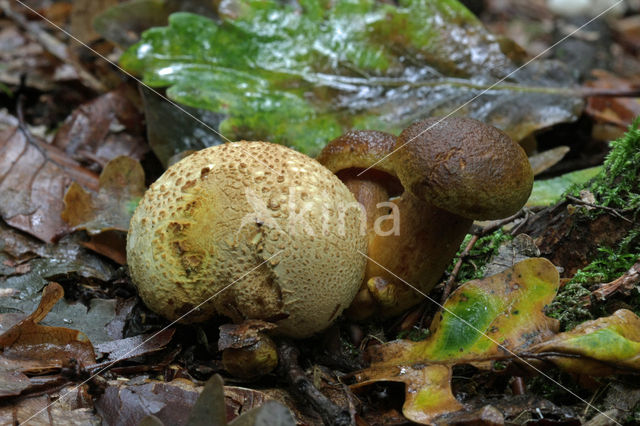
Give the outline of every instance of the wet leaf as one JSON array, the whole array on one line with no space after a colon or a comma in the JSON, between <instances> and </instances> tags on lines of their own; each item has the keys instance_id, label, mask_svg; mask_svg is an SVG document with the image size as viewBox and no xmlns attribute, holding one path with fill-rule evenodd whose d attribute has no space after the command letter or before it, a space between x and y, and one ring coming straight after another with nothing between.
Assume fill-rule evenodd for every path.
<instances>
[{"instance_id":1,"label":"wet leaf","mask_svg":"<svg viewBox=\"0 0 640 426\"><path fill-rule=\"evenodd\" d=\"M165 167L171 166L172 162L177 162L176 158L186 153L217 145L224 141L209 128L217 129L224 116L204 109L182 106L183 111L147 88L141 89L147 121L147 133L149 144L154 153Z\"/></svg>"},{"instance_id":2,"label":"wet leaf","mask_svg":"<svg viewBox=\"0 0 640 426\"><path fill-rule=\"evenodd\" d=\"M96 403L97 410L104 420L104 425L127 425L136 426L151 414L161 422L150 424L183 425L213 424L223 426L231 419L236 418L235 410L237 403L229 400L231 392L231 397L237 399L238 387L223 387L221 376L213 375L204 388L184 379L175 379L169 383L147 380L141 383L133 380L126 384L113 380ZM244 404L243 412L253 413L255 409L269 420L270 415L280 416L275 419L291 419L291 422L269 423L261 423L257 420L249 423L240 422L231 424L248 424L255 426L266 424L289 425L296 424L288 410L278 402L270 401L282 408L274 408L267 403L272 399L261 392L245 389L256 399ZM284 410L289 413L289 417L285 417ZM267 409L260 409L267 405ZM188 417L185 413L192 413Z\"/></svg>"},{"instance_id":3,"label":"wet leaf","mask_svg":"<svg viewBox=\"0 0 640 426\"><path fill-rule=\"evenodd\" d=\"M640 318L630 310L620 309L610 316L600 318L580 324L572 330L560 334L531 348L531 352L540 353L551 352L581 356L576 358L557 356L549 359L561 368L579 375L600 376L610 375L617 372L640 371Z\"/></svg>"},{"instance_id":4,"label":"wet leaf","mask_svg":"<svg viewBox=\"0 0 640 426\"><path fill-rule=\"evenodd\" d=\"M141 32L149 28L166 25L170 14L179 11L188 11L206 16L215 17L215 12L211 0L130 0L110 8L97 16L93 23L95 30L107 39L123 46L127 47L139 41Z\"/></svg>"},{"instance_id":5,"label":"wet leaf","mask_svg":"<svg viewBox=\"0 0 640 426\"><path fill-rule=\"evenodd\" d=\"M567 146L559 146L554 148L538 153L529 157L529 161L533 170L534 175L540 174L554 165L561 161L564 156L569 152L570 148Z\"/></svg>"},{"instance_id":6,"label":"wet leaf","mask_svg":"<svg viewBox=\"0 0 640 426\"><path fill-rule=\"evenodd\" d=\"M86 230L91 236L106 231L118 230L126 232L129 226L129 222L134 210L145 191L144 172L139 162L129 157L122 156L109 161L100 175L99 184L99 190L97 194L91 194L87 192L79 185L74 182L69 188L64 198L65 208L62 214L63 219L76 230Z\"/></svg>"},{"instance_id":7,"label":"wet leaf","mask_svg":"<svg viewBox=\"0 0 640 426\"><path fill-rule=\"evenodd\" d=\"M558 177L542 180L534 181L532 192L526 204L527 207L533 207L537 206L544 207L551 205L560 200L563 194L573 185L584 184L599 174L602 169L601 165L594 167L567 173Z\"/></svg>"},{"instance_id":8,"label":"wet leaf","mask_svg":"<svg viewBox=\"0 0 640 426\"><path fill-rule=\"evenodd\" d=\"M111 363L144 355L158 351L164 348L171 340L176 329L170 328L157 333L139 335L123 339L115 340L110 341L95 345L95 350L104 354L108 354L106 363Z\"/></svg>"},{"instance_id":9,"label":"wet leaf","mask_svg":"<svg viewBox=\"0 0 640 426\"><path fill-rule=\"evenodd\" d=\"M207 109L225 116L219 127L220 132L230 139L269 140L289 145L309 154L315 154L325 143L352 128L376 129L396 133L414 121L430 116L443 115L463 106L458 112L498 126L518 141L537 129L576 118L582 107L582 101L565 89L574 85L573 78L557 63L538 61L510 76L508 83L498 85L476 99L483 90L515 70L517 65L510 57L514 51L488 33L473 14L455 1L401 0L397 6L372 0L339 0L326 7L321 1L307 0L285 4L275 1L234 0L218 4L220 23L189 13L171 14L168 27L150 29L144 33L141 42L131 47L121 58L121 64L153 87L168 87L167 96L188 106Z\"/></svg>"},{"instance_id":10,"label":"wet leaf","mask_svg":"<svg viewBox=\"0 0 640 426\"><path fill-rule=\"evenodd\" d=\"M51 90L55 87L54 77L56 68L60 66L59 62L51 56L44 54L44 49L39 43L19 30L17 26L4 19L0 34L0 83L16 87L20 86L22 75L25 79L24 83L26 87L46 91Z\"/></svg>"},{"instance_id":11,"label":"wet leaf","mask_svg":"<svg viewBox=\"0 0 640 426\"><path fill-rule=\"evenodd\" d=\"M122 87L102 95L76 108L66 119L57 132L52 144L62 150L72 158L83 163L97 163L97 170L102 169L107 162L119 156L129 156L139 161L148 150L143 138L142 116L133 100L139 95L127 86Z\"/></svg>"},{"instance_id":12,"label":"wet leaf","mask_svg":"<svg viewBox=\"0 0 640 426\"><path fill-rule=\"evenodd\" d=\"M62 152L49 144L34 139L31 144L22 131L15 127L0 134L0 215L10 225L28 233L46 242L51 242L68 231L68 227L60 216L64 206L62 200L68 185L74 180L87 188L94 189L98 187L98 180L94 174L81 167Z\"/></svg>"},{"instance_id":13,"label":"wet leaf","mask_svg":"<svg viewBox=\"0 0 640 426\"><path fill-rule=\"evenodd\" d=\"M58 283L50 283L43 291L41 301L36 310L27 317L11 327L0 336L1 359L21 372L41 372L60 368L73 362L77 362L81 365L87 365L95 363L95 357L92 344L84 333L67 328L44 326L39 324L46 316L53 307L63 296L63 289Z\"/></svg>"},{"instance_id":14,"label":"wet leaf","mask_svg":"<svg viewBox=\"0 0 640 426\"><path fill-rule=\"evenodd\" d=\"M601 122L614 124L625 130L640 113L640 98L620 97L599 97L595 96L589 98L585 112L597 121ZM595 80L589 81L584 85L591 87L602 89L632 90L636 88L638 82L618 77L604 70L595 70L591 72Z\"/></svg>"},{"instance_id":15,"label":"wet leaf","mask_svg":"<svg viewBox=\"0 0 640 426\"><path fill-rule=\"evenodd\" d=\"M285 406L275 401L268 401L263 405L253 409L236 418L228 424L230 426L295 426L296 422L291 413Z\"/></svg>"},{"instance_id":16,"label":"wet leaf","mask_svg":"<svg viewBox=\"0 0 640 426\"><path fill-rule=\"evenodd\" d=\"M93 29L92 24L94 18L97 14L118 3L118 0L75 0L73 3L70 21L70 33L83 42L89 44L100 37Z\"/></svg>"},{"instance_id":17,"label":"wet leaf","mask_svg":"<svg viewBox=\"0 0 640 426\"><path fill-rule=\"evenodd\" d=\"M49 281L62 280L67 281L71 280L80 284L106 282L113 278L114 268L110 263L90 253L78 244L79 236L71 235L55 245L43 245L34 249L40 257L31 259L20 265L29 267L26 273L4 277L2 283L3 295L0 299L0 312L5 312L26 315L36 309L41 297L41 291ZM79 329L89 336L92 342L96 343L121 337L123 324L115 328L111 323L115 321L117 301L113 299L92 299L89 303L89 308L82 303L63 300L57 303L44 321L45 325L70 327ZM17 246L13 247L19 251L28 250L30 246Z\"/></svg>"},{"instance_id":18,"label":"wet leaf","mask_svg":"<svg viewBox=\"0 0 640 426\"><path fill-rule=\"evenodd\" d=\"M167 383L156 381L134 379L125 384L120 381L112 381L101 396L97 399L95 405L98 413L103 419L103 425L136 426L148 415L154 415L166 425L185 425L186 415L191 409L199 395L200 387L185 379L175 379Z\"/></svg>"},{"instance_id":19,"label":"wet leaf","mask_svg":"<svg viewBox=\"0 0 640 426\"><path fill-rule=\"evenodd\" d=\"M24 397L0 404L0 424L5 425L36 425L40 426L69 425L78 425L97 426L101 424L101 419L94 413L86 385L84 386L64 386L48 394L30 397Z\"/></svg>"},{"instance_id":20,"label":"wet leaf","mask_svg":"<svg viewBox=\"0 0 640 426\"><path fill-rule=\"evenodd\" d=\"M454 398L450 387L451 367L457 364L471 364L485 369L493 360L509 355L509 351L518 351L551 336L557 327L557 322L545 316L543 309L554 297L559 285L559 275L552 263L543 258L532 258L523 261L497 275L465 283L448 298L442 311L437 314L430 327L431 334L424 341L414 342L401 340L374 347L370 354L372 361L371 367L357 374L358 387L380 381L394 381L406 383L406 396L403 412L408 419L422 423L429 423L437 416L460 409L462 405Z\"/></svg>"},{"instance_id":21,"label":"wet leaf","mask_svg":"<svg viewBox=\"0 0 640 426\"><path fill-rule=\"evenodd\" d=\"M227 419L224 392L224 382L221 376L216 374L207 381L190 414L187 422L188 426L205 426L212 424L225 425Z\"/></svg>"}]
</instances>

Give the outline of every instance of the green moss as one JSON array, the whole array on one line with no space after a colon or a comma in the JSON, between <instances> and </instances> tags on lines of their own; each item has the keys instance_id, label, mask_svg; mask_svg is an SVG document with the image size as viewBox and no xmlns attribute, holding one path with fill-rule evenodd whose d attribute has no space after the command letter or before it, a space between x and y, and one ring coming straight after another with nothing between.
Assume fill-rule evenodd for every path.
<instances>
[{"instance_id":1,"label":"green moss","mask_svg":"<svg viewBox=\"0 0 640 426\"><path fill-rule=\"evenodd\" d=\"M624 274L640 257L640 225L638 225L638 214L640 210L640 128L640 116L633 123L622 137L611 143L611 150L604 163L603 171L586 186L573 188L572 193L577 196L580 190L586 189L593 193L598 205L618 209L628 218L636 223L629 233L614 247L599 247L597 257L588 265L577 272L568 284L563 287L547 311L549 315L560 320L562 329L570 329L579 323L605 313L602 306L596 303L589 309L585 308L585 302L589 301L591 292L588 288L596 284L609 282ZM591 217L608 213L601 209L582 209L581 214ZM637 293L627 301L636 312L640 312L640 298Z\"/></svg>"},{"instance_id":2,"label":"green moss","mask_svg":"<svg viewBox=\"0 0 640 426\"><path fill-rule=\"evenodd\" d=\"M637 220L640 209L640 117L637 117L622 137L610 143L611 149L604 162L602 171L590 182L586 185L576 186L569 191L573 196L579 196L580 190L587 189L593 194L599 205L622 210L626 212L630 219ZM591 210L592 214L603 214L604 210Z\"/></svg>"},{"instance_id":3,"label":"green moss","mask_svg":"<svg viewBox=\"0 0 640 426\"><path fill-rule=\"evenodd\" d=\"M500 228L496 231L478 239L467 257L463 263L457 277L458 282L463 283L470 280L482 278L488 261L496 254L500 246L505 242L513 238L510 234L504 233ZM461 245L459 250L449 267L447 272L451 273L461 254L473 236L468 234Z\"/></svg>"},{"instance_id":4,"label":"green moss","mask_svg":"<svg viewBox=\"0 0 640 426\"><path fill-rule=\"evenodd\" d=\"M407 339L416 342L421 341L425 339L429 336L430 332L428 328L413 327L409 330L403 330L397 334L396 339Z\"/></svg>"},{"instance_id":5,"label":"green moss","mask_svg":"<svg viewBox=\"0 0 640 426\"><path fill-rule=\"evenodd\" d=\"M601 205L609 207L633 211L634 220L640 208L640 117L637 117L624 136L610 143L611 150L604 163L604 170L591 184L590 189Z\"/></svg>"}]
</instances>

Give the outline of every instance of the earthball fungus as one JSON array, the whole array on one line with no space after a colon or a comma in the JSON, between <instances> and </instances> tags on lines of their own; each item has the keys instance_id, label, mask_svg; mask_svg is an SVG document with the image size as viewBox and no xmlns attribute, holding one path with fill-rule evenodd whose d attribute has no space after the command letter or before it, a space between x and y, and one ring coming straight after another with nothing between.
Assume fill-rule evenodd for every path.
<instances>
[{"instance_id":1,"label":"earthball fungus","mask_svg":"<svg viewBox=\"0 0 640 426\"><path fill-rule=\"evenodd\" d=\"M172 166L149 188L133 215L127 241L127 256L131 277L142 299L150 309L172 320L178 319L183 322L199 322L220 314L229 317L236 323L250 318L275 322L279 333L294 337L305 337L324 329L351 303L363 278L366 259L361 253L367 250L366 236L361 232L361 212L352 194L338 178L315 160L283 146L264 142L243 141L220 145L195 152Z\"/></svg>"},{"instance_id":2,"label":"earthball fungus","mask_svg":"<svg viewBox=\"0 0 640 426\"><path fill-rule=\"evenodd\" d=\"M341 179L365 208L367 217L368 261L362 286L348 312L354 318L363 319L377 313L386 316L398 314L424 299L412 287L425 294L435 286L455 254L474 219L497 219L516 213L525 203L532 189L533 174L524 150L507 135L494 127L470 118L451 117L443 119L433 118L412 124L397 137L379 131L352 131L330 142L317 159Z\"/></svg>"}]
</instances>

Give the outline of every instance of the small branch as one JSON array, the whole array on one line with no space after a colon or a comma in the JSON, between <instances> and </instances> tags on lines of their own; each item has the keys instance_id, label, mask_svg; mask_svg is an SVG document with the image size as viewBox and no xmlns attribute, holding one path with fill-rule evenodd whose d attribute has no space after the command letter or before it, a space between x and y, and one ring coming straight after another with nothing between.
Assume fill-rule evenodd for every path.
<instances>
[{"instance_id":1,"label":"small branch","mask_svg":"<svg viewBox=\"0 0 640 426\"><path fill-rule=\"evenodd\" d=\"M637 262L623 275L615 280L608 283L601 284L599 288L591 293L592 295L599 300L604 300L616 292L621 291L624 293L628 293L632 288L640 283L640 257Z\"/></svg>"},{"instance_id":2,"label":"small branch","mask_svg":"<svg viewBox=\"0 0 640 426\"><path fill-rule=\"evenodd\" d=\"M279 371L301 397L305 399L320 416L325 424L340 426L348 426L352 424L349 411L340 407L335 404L315 387L313 383L306 375L298 362L299 352L297 348L288 342L281 341L278 346L279 364Z\"/></svg>"},{"instance_id":3,"label":"small branch","mask_svg":"<svg viewBox=\"0 0 640 426\"><path fill-rule=\"evenodd\" d=\"M581 87L582 97L631 97L633 98L640 97L640 88L622 89L593 88L589 87Z\"/></svg>"},{"instance_id":4,"label":"small branch","mask_svg":"<svg viewBox=\"0 0 640 426\"><path fill-rule=\"evenodd\" d=\"M445 303L451 292L458 274L464 261L468 256L473 247L480 237L479 235L473 235L469 242L461 254L453 269L451 274L447 280L445 285L443 291L441 299L441 304Z\"/></svg>"},{"instance_id":5,"label":"small branch","mask_svg":"<svg viewBox=\"0 0 640 426\"><path fill-rule=\"evenodd\" d=\"M22 15L14 11L10 6L8 0L0 0L0 10L9 18L28 33L33 36L38 43L48 52L64 63L70 64L76 71L81 82L89 88L99 93L107 91L105 86L78 63L69 56L66 45L45 31L36 23L30 22Z\"/></svg>"},{"instance_id":6,"label":"small branch","mask_svg":"<svg viewBox=\"0 0 640 426\"><path fill-rule=\"evenodd\" d=\"M491 233L509 223L510 223L524 215L525 219L512 232L516 231L529 219L529 212L527 209L523 208L513 215L503 219L493 221L480 228L477 227L471 231L472 238L462 252L451 273L444 286L441 301L442 305L449 296L454 287L455 281L464 261L466 260L478 239Z\"/></svg>"},{"instance_id":7,"label":"small branch","mask_svg":"<svg viewBox=\"0 0 640 426\"><path fill-rule=\"evenodd\" d=\"M583 205L594 208L604 210L621 219L630 223L633 223L633 221L623 216L620 212L626 210L621 210L605 206L594 204L569 195L565 198L570 201L577 204Z\"/></svg>"}]
</instances>

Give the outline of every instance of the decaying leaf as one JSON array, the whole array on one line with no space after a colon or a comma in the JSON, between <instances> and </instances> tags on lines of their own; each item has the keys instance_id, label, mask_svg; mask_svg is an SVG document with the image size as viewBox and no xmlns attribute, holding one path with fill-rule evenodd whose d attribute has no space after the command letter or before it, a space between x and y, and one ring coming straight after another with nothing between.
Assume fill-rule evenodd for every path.
<instances>
[{"instance_id":1,"label":"decaying leaf","mask_svg":"<svg viewBox=\"0 0 640 426\"><path fill-rule=\"evenodd\" d=\"M90 235L88 241L82 241L80 244L85 247L108 258L121 265L126 264L126 233L116 230L112 230L110 231L105 231L94 235Z\"/></svg>"},{"instance_id":2,"label":"decaying leaf","mask_svg":"<svg viewBox=\"0 0 640 426\"><path fill-rule=\"evenodd\" d=\"M0 215L10 225L28 233L46 242L51 242L68 231L68 227L59 215L63 209L62 195L73 180L90 189L97 189L98 181L95 175L80 166L55 147L35 139L30 143L24 133L15 126L0 134Z\"/></svg>"},{"instance_id":3,"label":"decaying leaf","mask_svg":"<svg viewBox=\"0 0 640 426\"><path fill-rule=\"evenodd\" d=\"M589 98L585 112L599 122L615 124L625 130L640 113L640 98L618 97L599 97L595 96ZM637 87L637 81L631 81L628 79L618 77L604 70L593 70L592 73L594 80L586 82L586 86L603 89L632 90Z\"/></svg>"},{"instance_id":4,"label":"decaying leaf","mask_svg":"<svg viewBox=\"0 0 640 426\"><path fill-rule=\"evenodd\" d=\"M492 360L511 355L510 351L527 347L550 336L557 327L556 321L544 316L543 308L554 298L559 285L558 272L552 263L542 258L530 258L499 274L479 280L471 281L461 286L447 299L442 310L435 318L431 325L431 335L422 342L396 341L380 346L373 347L371 367L357 374L358 387L380 381L395 381L406 383L406 399L403 408L404 415L411 420L427 424L439 415L458 410L463 406L454 398L450 387L451 367L457 364L470 364L486 368Z\"/></svg>"},{"instance_id":5,"label":"decaying leaf","mask_svg":"<svg viewBox=\"0 0 640 426\"><path fill-rule=\"evenodd\" d=\"M537 175L543 172L559 162L569 152L570 148L563 145L533 155L529 157L529 161L531 165L534 175Z\"/></svg>"},{"instance_id":6,"label":"decaying leaf","mask_svg":"<svg viewBox=\"0 0 640 426\"><path fill-rule=\"evenodd\" d=\"M59 373L63 367L82 367L96 363L92 344L84 333L69 328L45 326L39 324L54 306L63 296L63 289L59 284L51 282L43 291L41 301L36 310L28 316L17 322L7 328L1 326L8 314L0 315L0 330L5 329L4 333L0 334L0 398L12 396L25 395L31 389L57 388L71 381ZM22 408L33 414L38 412L29 409L36 399L28 398L29 403L18 402L10 413L4 413L0 406L0 420L9 416L17 416L25 420L19 413ZM75 415L72 413L58 413L62 417ZM35 374L36 378L29 378ZM47 373L55 373L46 376Z\"/></svg>"},{"instance_id":7,"label":"decaying leaf","mask_svg":"<svg viewBox=\"0 0 640 426\"><path fill-rule=\"evenodd\" d=\"M103 424L107 426L112 425L138 425L142 419L149 415L154 415L167 424L176 425L184 425L186 416L195 402L201 389L191 382L184 379L175 379L167 383L149 380L133 380L128 383L120 381L111 381L101 396L96 400L95 405L98 413L103 419Z\"/></svg>"},{"instance_id":8,"label":"decaying leaf","mask_svg":"<svg viewBox=\"0 0 640 426\"><path fill-rule=\"evenodd\" d=\"M129 0L112 7L97 16L93 22L94 29L105 38L124 47L128 47L138 41L142 31L152 27L158 27L166 24L170 14L179 11L189 11L214 18L216 15L213 3L208 0Z\"/></svg>"},{"instance_id":9,"label":"decaying leaf","mask_svg":"<svg viewBox=\"0 0 640 426\"><path fill-rule=\"evenodd\" d=\"M514 267L496 275L464 284L447 299L442 310L433 320L429 337L421 342L396 341L371 348L371 367L356 374L356 388L379 381L403 382L406 386L406 397L403 412L408 419L421 423L430 423L437 417L464 408L451 392L451 368L458 364L470 364L482 369L490 367L493 360L510 359L530 366L542 359L551 361L562 369L579 375L600 376L623 372L640 372L640 318L629 310L621 309L608 317L586 322L567 332L557 334L557 322L544 314L544 308L554 297L559 285L558 273L552 263L542 258L532 258L517 263Z\"/></svg>"},{"instance_id":10,"label":"decaying leaf","mask_svg":"<svg viewBox=\"0 0 640 426\"><path fill-rule=\"evenodd\" d=\"M79 331L61 327L44 326L39 324L54 306L63 296L63 289L59 284L51 282L43 291L41 301L36 310L30 315L11 327L0 336L0 346L2 353L3 366L10 365L23 373L28 372L44 372L59 369L64 365L68 365L71 359L84 366L95 363L95 356L93 346L85 334Z\"/></svg>"},{"instance_id":11,"label":"decaying leaf","mask_svg":"<svg viewBox=\"0 0 640 426\"><path fill-rule=\"evenodd\" d=\"M584 102L565 90L575 84L572 76L558 63L537 60L516 73L518 51L514 44L490 35L476 17L457 1L400 0L396 3L370 0L325 2L308 0L283 3L275 0L232 0L218 3L218 21L187 13L176 13L170 16L168 27L150 29L143 34L142 40L124 53L120 63L153 87L168 87L167 96L183 104L225 115L218 130L230 139L266 140L286 144L311 155L347 129L375 129L396 133L418 119L455 112L497 125L518 141L540 128L576 118ZM508 75L508 82L487 88Z\"/></svg>"},{"instance_id":12,"label":"decaying leaf","mask_svg":"<svg viewBox=\"0 0 640 426\"><path fill-rule=\"evenodd\" d=\"M65 208L62 214L63 219L76 230L84 230L93 235L106 231L114 230L126 232L128 230L130 218L145 190L144 177L144 171L139 162L129 157L122 156L109 161L100 175L99 184L99 190L97 194L91 194L87 192L78 184L74 182L69 188L64 198Z\"/></svg>"},{"instance_id":13,"label":"decaying leaf","mask_svg":"<svg viewBox=\"0 0 640 426\"><path fill-rule=\"evenodd\" d=\"M250 404L244 414L236 417L233 401L229 404L227 395L228 391L219 375L213 375L203 388L185 379L176 379L167 383L149 380L143 383L135 382L124 384L113 381L96 403L96 408L103 418L106 425L138 425L141 421L156 425L185 425L189 426L208 425L225 425L231 420L229 424L255 426L266 424L273 425L292 426L297 423L287 408L268 397L260 401L258 407L254 407ZM270 420L270 423L260 423L259 418ZM232 387L230 391L235 395L238 388ZM150 415L156 419L149 419Z\"/></svg>"},{"instance_id":14,"label":"decaying leaf","mask_svg":"<svg viewBox=\"0 0 640 426\"><path fill-rule=\"evenodd\" d=\"M519 262L528 258L540 256L540 251L536 245L534 240L528 235L523 233L515 236L512 240L506 241L498 247L498 251L490 260L485 267L483 277L487 277L504 271L504 270L512 267Z\"/></svg>"},{"instance_id":15,"label":"decaying leaf","mask_svg":"<svg viewBox=\"0 0 640 426\"><path fill-rule=\"evenodd\" d=\"M71 280L81 286L108 282L113 279L115 268L111 263L89 252L79 245L81 235L69 235L55 245L38 245L35 239L18 238L17 234L9 228L0 228L0 240L6 243L4 251L0 252L0 259L4 260L5 253L12 254L6 260L18 262L23 271L19 274L13 272L8 276L3 277L0 301L0 312L8 312L25 317L36 309L41 299L41 291L46 286L48 281ZM69 327L82 330L94 343L121 338L123 325L110 324L116 317L117 300L111 299L95 299L88 301L89 308L84 303L63 299L58 302L42 323L43 325Z\"/></svg>"},{"instance_id":16,"label":"decaying leaf","mask_svg":"<svg viewBox=\"0 0 640 426\"><path fill-rule=\"evenodd\" d=\"M104 94L76 108L65 120L56 133L52 144L62 150L72 158L84 164L98 163L98 171L109 161L119 156L127 156L139 160L149 150L142 137L143 131L143 122L141 114L131 98L139 95L126 85Z\"/></svg>"},{"instance_id":17,"label":"decaying leaf","mask_svg":"<svg viewBox=\"0 0 640 426\"><path fill-rule=\"evenodd\" d=\"M640 372L640 318L631 311L624 309L620 309L610 316L600 318L580 324L570 331L562 333L531 348L532 352L540 353L551 352L573 355L579 355L579 357L554 357L548 358L563 369L580 375L597 376L604 376L613 374L617 372Z\"/></svg>"},{"instance_id":18,"label":"decaying leaf","mask_svg":"<svg viewBox=\"0 0 640 426\"><path fill-rule=\"evenodd\" d=\"M36 41L24 34L15 26L4 20L0 36L0 80L0 85L11 85L16 87L20 86L22 77L26 87L33 88L44 91L52 90L55 83L56 69L61 67L59 61L49 55L45 55L43 47ZM0 89L7 86L0 86Z\"/></svg>"},{"instance_id":19,"label":"decaying leaf","mask_svg":"<svg viewBox=\"0 0 640 426\"><path fill-rule=\"evenodd\" d=\"M135 336L117 340L110 341L95 345L96 351L104 354L108 354L107 360L103 364L111 364L115 362L140 356L155 352L164 348L171 340L176 329L170 328L157 333L145 334Z\"/></svg>"},{"instance_id":20,"label":"decaying leaf","mask_svg":"<svg viewBox=\"0 0 640 426\"><path fill-rule=\"evenodd\" d=\"M16 399L8 403L0 404L0 425L36 425L41 426L69 425L98 426L102 424L101 419L94 412L91 401L91 397L87 391L88 385L74 386L70 385L61 388L47 394Z\"/></svg>"}]
</instances>

